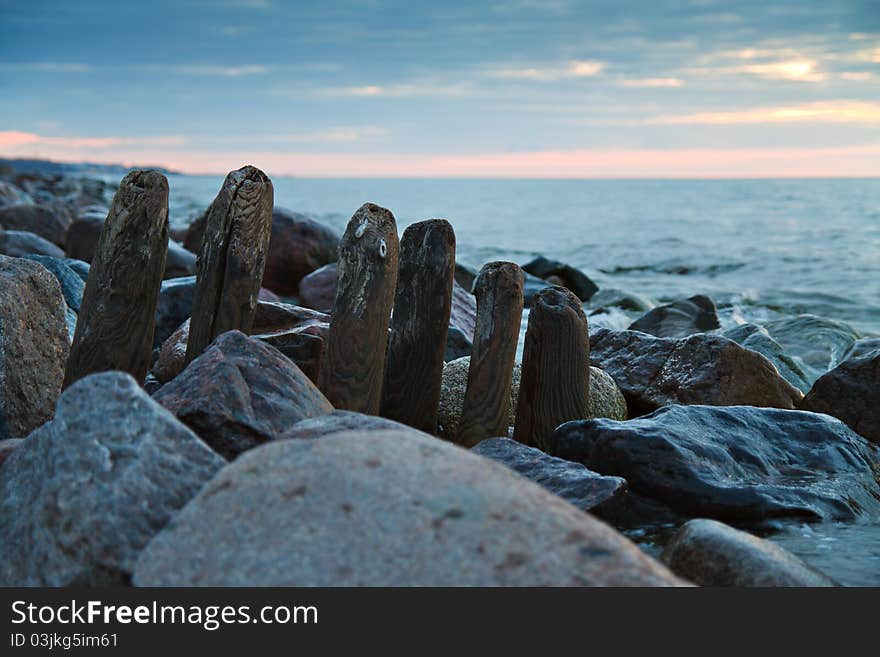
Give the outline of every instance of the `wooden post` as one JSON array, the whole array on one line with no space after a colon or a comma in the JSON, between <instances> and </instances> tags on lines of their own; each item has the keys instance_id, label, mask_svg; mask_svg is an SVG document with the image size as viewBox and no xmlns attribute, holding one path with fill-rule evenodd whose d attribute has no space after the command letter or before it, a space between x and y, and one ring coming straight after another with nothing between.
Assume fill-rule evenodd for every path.
<instances>
[{"instance_id":1,"label":"wooden post","mask_svg":"<svg viewBox=\"0 0 880 657\"><path fill-rule=\"evenodd\" d=\"M376 415L380 409L390 313L395 293L398 270L398 240L396 222L391 212L374 204L366 204L357 210L349 222L339 246L337 289L326 348L326 360L321 369L322 391L335 408Z\"/></svg>"},{"instance_id":2,"label":"wooden post","mask_svg":"<svg viewBox=\"0 0 880 657\"><path fill-rule=\"evenodd\" d=\"M251 331L267 253L272 221L273 199L273 187L269 178L260 170L252 166L246 166L228 174L220 191L209 209L205 230L197 262L197 276L186 356L187 363L196 358L219 334L232 330L239 330L248 335Z\"/></svg>"},{"instance_id":3,"label":"wooden post","mask_svg":"<svg viewBox=\"0 0 880 657\"><path fill-rule=\"evenodd\" d=\"M64 387L91 373L112 370L128 371L140 384L144 382L149 367L155 327L155 313L166 260L168 241L168 182L163 175L155 171L132 171L123 179L115 196L98 241L86 284L65 374Z\"/></svg>"},{"instance_id":4,"label":"wooden post","mask_svg":"<svg viewBox=\"0 0 880 657\"><path fill-rule=\"evenodd\" d=\"M385 370L382 415L428 433L436 433L438 408L451 305L455 265L455 233L449 222L440 218L412 224L404 232L400 246L399 270Z\"/></svg>"},{"instance_id":5,"label":"wooden post","mask_svg":"<svg viewBox=\"0 0 880 657\"><path fill-rule=\"evenodd\" d=\"M567 421L589 418L589 383L590 369L588 323L580 299L566 288L554 286L542 290L535 295L530 313L525 341L514 436L517 441L547 451L550 438L556 427Z\"/></svg>"},{"instance_id":6,"label":"wooden post","mask_svg":"<svg viewBox=\"0 0 880 657\"><path fill-rule=\"evenodd\" d=\"M474 289L477 301L477 311L474 340L462 413L456 442L469 448L485 438L508 436L509 414L509 400L523 305L524 274L517 264L509 262L493 262L484 266L475 282Z\"/></svg>"}]
</instances>

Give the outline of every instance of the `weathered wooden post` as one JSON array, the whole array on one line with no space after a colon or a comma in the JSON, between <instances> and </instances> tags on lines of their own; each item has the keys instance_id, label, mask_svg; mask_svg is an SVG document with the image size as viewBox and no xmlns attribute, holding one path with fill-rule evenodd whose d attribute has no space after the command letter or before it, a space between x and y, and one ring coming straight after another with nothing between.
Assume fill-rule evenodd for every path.
<instances>
[{"instance_id":1,"label":"weathered wooden post","mask_svg":"<svg viewBox=\"0 0 880 657\"><path fill-rule=\"evenodd\" d=\"M398 240L396 223L391 211L369 203L357 210L349 222L339 246L337 289L325 354L325 361L321 368L322 391L335 408L376 415L380 409L388 335L389 318L395 293L398 271Z\"/></svg>"},{"instance_id":2,"label":"weathered wooden post","mask_svg":"<svg viewBox=\"0 0 880 657\"><path fill-rule=\"evenodd\" d=\"M269 178L260 170L252 166L247 166L228 174L220 191L209 209L197 263L197 280L186 353L186 362L193 360L221 333L238 329L248 335L251 331L264 269L271 229L273 205L273 187Z\"/></svg>"},{"instance_id":3,"label":"weathered wooden post","mask_svg":"<svg viewBox=\"0 0 880 657\"><path fill-rule=\"evenodd\" d=\"M386 364L381 415L429 433L435 433L448 326L450 316L455 260L455 233L449 222L440 218L412 224L404 232L400 245L399 269Z\"/></svg>"},{"instance_id":4,"label":"weathered wooden post","mask_svg":"<svg viewBox=\"0 0 880 657\"><path fill-rule=\"evenodd\" d=\"M477 307L474 342L469 366L468 381L456 443L470 447L487 437L508 436L509 398L523 306L524 273L517 264L509 262L492 262L483 267L474 285Z\"/></svg>"},{"instance_id":5,"label":"weathered wooden post","mask_svg":"<svg viewBox=\"0 0 880 657\"><path fill-rule=\"evenodd\" d=\"M122 180L105 221L92 261L81 304L73 342L65 371L64 387L91 373L110 370L126 371L142 384L149 368L155 325L155 313L166 260L168 241L168 182L163 175L155 171L132 171Z\"/></svg>"},{"instance_id":6,"label":"weathered wooden post","mask_svg":"<svg viewBox=\"0 0 880 657\"><path fill-rule=\"evenodd\" d=\"M589 383L590 369L588 323L580 299L566 288L554 286L542 290L535 295L531 308L525 341L514 435L515 440L547 451L549 438L557 426L565 421L589 418Z\"/></svg>"}]
</instances>

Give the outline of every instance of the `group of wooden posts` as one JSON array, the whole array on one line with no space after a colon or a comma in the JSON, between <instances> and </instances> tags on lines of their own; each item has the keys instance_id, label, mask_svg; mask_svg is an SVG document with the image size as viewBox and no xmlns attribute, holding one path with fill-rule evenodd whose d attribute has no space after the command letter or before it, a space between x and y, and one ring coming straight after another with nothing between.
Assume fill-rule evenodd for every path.
<instances>
[{"instance_id":1,"label":"group of wooden posts","mask_svg":"<svg viewBox=\"0 0 880 657\"><path fill-rule=\"evenodd\" d=\"M435 433L455 268L455 234L449 222L438 218L407 226L400 241L392 212L367 203L351 217L339 247L337 291L318 385L334 407L393 419L429 433ZM124 370L143 383L150 365L157 301L164 271L168 237L168 181L155 171L134 171L124 178L111 206L91 265L65 375L64 387L90 373L109 370ZM230 330L251 331L271 232L274 186L264 173L250 165L229 174L210 209L197 263L197 281L186 353L187 363L198 356L219 334ZM534 296L526 335L514 435L519 442L543 448L554 428L564 421L589 417L589 344L587 322L580 300L564 287L548 287ZM474 284L477 306L475 333L462 415L454 441L468 447L487 437L508 436L509 399L523 306L524 273L515 262L493 262L484 266Z\"/></svg>"}]
</instances>

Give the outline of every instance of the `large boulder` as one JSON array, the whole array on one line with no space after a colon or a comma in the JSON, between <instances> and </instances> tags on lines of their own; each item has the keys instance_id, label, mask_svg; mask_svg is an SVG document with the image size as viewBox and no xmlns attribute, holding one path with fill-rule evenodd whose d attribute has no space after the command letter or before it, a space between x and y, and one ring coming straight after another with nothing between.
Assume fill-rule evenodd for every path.
<instances>
[{"instance_id":1,"label":"large boulder","mask_svg":"<svg viewBox=\"0 0 880 657\"><path fill-rule=\"evenodd\" d=\"M823 587L836 586L835 582L794 555L768 540L762 539L714 520L704 519L694 519L684 524L668 542L662 554L662 560L677 574L701 586L728 587Z\"/></svg>"},{"instance_id":2,"label":"large boulder","mask_svg":"<svg viewBox=\"0 0 880 657\"><path fill-rule=\"evenodd\" d=\"M84 281L80 277L69 265L67 260L41 255L29 255L24 257L37 262L49 271L58 280L63 297L68 307L78 314L80 307L85 285Z\"/></svg>"},{"instance_id":3,"label":"large boulder","mask_svg":"<svg viewBox=\"0 0 880 657\"><path fill-rule=\"evenodd\" d=\"M300 282L305 276L322 266L336 261L340 237L338 233L329 227L303 215L276 207L273 212L271 234L263 278L263 286L283 296L296 296Z\"/></svg>"},{"instance_id":4,"label":"large boulder","mask_svg":"<svg viewBox=\"0 0 880 657\"><path fill-rule=\"evenodd\" d=\"M222 470L140 555L133 580L137 586L431 586L675 585L682 582L613 529L507 469L457 447L413 430L336 433L317 440L277 440L247 453Z\"/></svg>"},{"instance_id":5,"label":"large boulder","mask_svg":"<svg viewBox=\"0 0 880 657\"><path fill-rule=\"evenodd\" d=\"M91 211L82 214L70 224L66 237L65 248L67 257L91 263L107 214L99 211Z\"/></svg>"},{"instance_id":6,"label":"large boulder","mask_svg":"<svg viewBox=\"0 0 880 657\"><path fill-rule=\"evenodd\" d=\"M776 368L780 375L805 394L811 388L811 379L809 375L794 358L788 355L780 344L772 338L765 328L751 323L747 323L725 329L721 334L725 337L734 341L746 348L764 355Z\"/></svg>"},{"instance_id":7,"label":"large boulder","mask_svg":"<svg viewBox=\"0 0 880 657\"><path fill-rule=\"evenodd\" d=\"M65 302L57 279L43 266L30 260L0 256L0 383L0 439L25 436L52 417L56 401L61 389L69 347Z\"/></svg>"},{"instance_id":8,"label":"large boulder","mask_svg":"<svg viewBox=\"0 0 880 657\"><path fill-rule=\"evenodd\" d=\"M880 351L867 351L865 355L849 358L835 368L818 379L799 405L800 409L831 415L843 421L853 430L874 443L880 444Z\"/></svg>"},{"instance_id":9,"label":"large boulder","mask_svg":"<svg viewBox=\"0 0 880 657\"><path fill-rule=\"evenodd\" d=\"M587 301L593 297L599 288L588 276L579 270L567 264L540 256L522 266L523 271L544 280L554 285L560 285L570 290L582 301Z\"/></svg>"},{"instance_id":10,"label":"large boulder","mask_svg":"<svg viewBox=\"0 0 880 657\"><path fill-rule=\"evenodd\" d=\"M500 437L483 440L471 449L472 452L500 463L558 496L584 511L591 511L601 516L602 507L620 504L627 491L627 482L620 477L604 476L587 469L584 465L548 455L540 450L520 443L509 438Z\"/></svg>"},{"instance_id":11,"label":"large boulder","mask_svg":"<svg viewBox=\"0 0 880 657\"><path fill-rule=\"evenodd\" d=\"M602 419L567 422L556 429L551 439L551 454L578 462L601 474L624 477L633 492L667 506L683 516L716 518L724 520L757 522L780 517L796 517L806 520L839 519L851 520L862 514L880 513L880 486L875 478L880 469L879 451L835 418L807 412L749 407L667 406L648 416L624 422Z\"/></svg>"},{"instance_id":12,"label":"large boulder","mask_svg":"<svg viewBox=\"0 0 880 657\"><path fill-rule=\"evenodd\" d=\"M284 439L317 439L336 433L355 430L360 432L398 430L413 430L406 425L383 417L342 410L333 410L332 412L315 417L299 421L284 432L279 438Z\"/></svg>"},{"instance_id":13,"label":"large boulder","mask_svg":"<svg viewBox=\"0 0 880 657\"><path fill-rule=\"evenodd\" d=\"M731 340L714 334L695 334L682 339L660 338L636 331L612 331L601 329L590 332L591 363L611 374L626 398L630 416L642 415L668 404L702 404L723 406L744 405L793 409L803 394L778 374L773 364L760 354L744 348Z\"/></svg>"},{"instance_id":14,"label":"large boulder","mask_svg":"<svg viewBox=\"0 0 880 657\"><path fill-rule=\"evenodd\" d=\"M164 279L172 279L178 277L187 277L195 274L196 268L196 254L189 251L173 240L169 240L168 245L165 268L163 276Z\"/></svg>"},{"instance_id":15,"label":"large boulder","mask_svg":"<svg viewBox=\"0 0 880 657\"><path fill-rule=\"evenodd\" d=\"M0 226L8 230L26 231L37 235L51 242L60 248L64 247L66 239L67 231L73 219L69 212L63 207L57 204L53 205L41 204L23 204L0 207Z\"/></svg>"},{"instance_id":16,"label":"large boulder","mask_svg":"<svg viewBox=\"0 0 880 657\"><path fill-rule=\"evenodd\" d=\"M638 331L659 337L679 338L698 333L708 332L720 328L720 324L715 303L711 298L703 295L697 295L686 299L655 307L629 326L629 330Z\"/></svg>"},{"instance_id":17,"label":"large boulder","mask_svg":"<svg viewBox=\"0 0 880 657\"><path fill-rule=\"evenodd\" d=\"M64 251L51 242L31 232L14 230L6 230L0 227L0 254L12 257L21 257L31 254L45 255L57 258L64 258Z\"/></svg>"},{"instance_id":18,"label":"large boulder","mask_svg":"<svg viewBox=\"0 0 880 657\"><path fill-rule=\"evenodd\" d=\"M91 375L72 385L60 398L55 419L38 429L17 447L0 470L0 586L102 586L126 584L137 556L145 545L224 463L223 459L141 390L133 378L118 371Z\"/></svg>"},{"instance_id":19,"label":"large boulder","mask_svg":"<svg viewBox=\"0 0 880 657\"><path fill-rule=\"evenodd\" d=\"M820 376L838 364L860 336L858 332L848 324L809 314L775 320L765 323L766 330L801 367L808 375L808 379L811 384Z\"/></svg>"},{"instance_id":20,"label":"large boulder","mask_svg":"<svg viewBox=\"0 0 880 657\"><path fill-rule=\"evenodd\" d=\"M300 281L298 299L301 306L329 314L332 310L335 300L337 285L337 263L334 262L323 266L307 275Z\"/></svg>"},{"instance_id":21,"label":"large boulder","mask_svg":"<svg viewBox=\"0 0 880 657\"><path fill-rule=\"evenodd\" d=\"M438 424L441 435L451 437L456 435L464 403L464 396L467 388L470 357L466 356L446 363L443 370L441 385L441 394L438 410ZM590 408L593 417L605 417L621 420L627 419L626 402L619 388L610 376L596 367L591 367L590 384ZM521 372L521 363L514 363L509 410L509 426L513 426L517 409Z\"/></svg>"},{"instance_id":22,"label":"large boulder","mask_svg":"<svg viewBox=\"0 0 880 657\"><path fill-rule=\"evenodd\" d=\"M157 391L152 398L173 413L222 456L232 459L248 449L277 438L288 428L301 420L329 413L334 409L324 396L300 370L297 366L277 350L238 331L230 331L221 335L176 377Z\"/></svg>"}]
</instances>

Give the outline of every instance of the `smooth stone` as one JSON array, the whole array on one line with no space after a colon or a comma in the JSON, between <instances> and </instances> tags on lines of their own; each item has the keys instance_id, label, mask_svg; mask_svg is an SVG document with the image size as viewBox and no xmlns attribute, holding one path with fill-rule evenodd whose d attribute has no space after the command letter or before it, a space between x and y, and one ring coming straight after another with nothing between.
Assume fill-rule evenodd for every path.
<instances>
[{"instance_id":1,"label":"smooth stone","mask_svg":"<svg viewBox=\"0 0 880 657\"><path fill-rule=\"evenodd\" d=\"M730 587L832 587L837 585L833 580L774 543L710 519L695 519L684 524L668 542L662 554L662 560L673 572L701 586Z\"/></svg>"},{"instance_id":2,"label":"smooth stone","mask_svg":"<svg viewBox=\"0 0 880 657\"><path fill-rule=\"evenodd\" d=\"M684 516L759 523L774 518L791 517L811 521L826 519L852 520L864 514L880 513L880 489L874 475L880 464L879 451L839 421L828 416L798 411L749 407L667 406L647 416L623 422L601 419L569 422L558 427L551 439L551 454L581 463L600 474L624 477L633 492L664 504Z\"/></svg>"},{"instance_id":3,"label":"smooth stone","mask_svg":"<svg viewBox=\"0 0 880 657\"><path fill-rule=\"evenodd\" d=\"M28 259L0 256L0 383L0 439L23 437L53 417L56 401L61 390L66 362L70 346L66 321L66 305L57 279L41 264Z\"/></svg>"},{"instance_id":4,"label":"smooth stone","mask_svg":"<svg viewBox=\"0 0 880 657\"><path fill-rule=\"evenodd\" d=\"M187 228L186 233L182 241L183 247L193 253L199 253L201 246L206 226L210 208L209 208L194 218Z\"/></svg>"},{"instance_id":5,"label":"smooth stone","mask_svg":"<svg viewBox=\"0 0 880 657\"><path fill-rule=\"evenodd\" d=\"M164 273L163 278L167 280L179 277L187 277L195 274L197 256L176 242L169 240Z\"/></svg>"},{"instance_id":6,"label":"smooth stone","mask_svg":"<svg viewBox=\"0 0 880 657\"><path fill-rule=\"evenodd\" d=\"M589 307L592 313L601 310L611 308L618 308L625 311L645 313L656 306L655 302L643 296L626 291L614 288L602 288L589 300Z\"/></svg>"},{"instance_id":7,"label":"smooth stone","mask_svg":"<svg viewBox=\"0 0 880 657\"><path fill-rule=\"evenodd\" d=\"M616 531L506 468L453 445L411 430L338 432L318 440L276 440L247 453L222 470L140 554L133 581L138 586L461 586L677 585L684 583Z\"/></svg>"},{"instance_id":8,"label":"smooth stone","mask_svg":"<svg viewBox=\"0 0 880 657\"><path fill-rule=\"evenodd\" d=\"M298 301L301 306L329 314L332 311L335 299L337 286L337 263L334 262L321 267L307 275L300 281Z\"/></svg>"},{"instance_id":9,"label":"smooth stone","mask_svg":"<svg viewBox=\"0 0 880 657\"><path fill-rule=\"evenodd\" d=\"M540 256L522 266L523 271L548 281L553 278L552 283L565 287L575 294L582 301L588 301L595 295L599 288L588 276L579 270L567 264Z\"/></svg>"},{"instance_id":10,"label":"smooth stone","mask_svg":"<svg viewBox=\"0 0 880 657\"><path fill-rule=\"evenodd\" d=\"M0 226L8 230L25 231L35 234L61 248L65 245L67 231L73 219L69 212L63 207L57 204L53 205L41 204L22 204L0 207Z\"/></svg>"},{"instance_id":11,"label":"smooth stone","mask_svg":"<svg viewBox=\"0 0 880 657\"><path fill-rule=\"evenodd\" d=\"M128 583L135 561L144 546L225 462L165 409L150 399L131 376L120 372L106 372L85 377L66 390L59 400L56 418L38 429L18 446L0 469L0 586L118 586Z\"/></svg>"},{"instance_id":12,"label":"smooth stone","mask_svg":"<svg viewBox=\"0 0 880 657\"><path fill-rule=\"evenodd\" d=\"M106 213L88 212L81 215L70 224L66 237L65 248L67 257L91 263L106 217Z\"/></svg>"},{"instance_id":13,"label":"smooth stone","mask_svg":"<svg viewBox=\"0 0 880 657\"><path fill-rule=\"evenodd\" d=\"M235 458L241 453L280 436L287 428L303 419L329 413L334 409L323 395L295 364L277 350L238 331L229 331L218 336L212 344L177 376L154 394L153 399L173 413L217 452L229 460Z\"/></svg>"},{"instance_id":14,"label":"smooth stone","mask_svg":"<svg viewBox=\"0 0 880 657\"><path fill-rule=\"evenodd\" d=\"M484 440L472 448L472 452L493 460L502 464L584 511L595 511L604 506L619 504L627 492L627 484L624 478L603 476L590 470L581 464L550 456L538 449L524 445L510 438L498 437Z\"/></svg>"},{"instance_id":15,"label":"smooth stone","mask_svg":"<svg viewBox=\"0 0 880 657\"><path fill-rule=\"evenodd\" d=\"M611 375L624 394L631 417L646 414L668 404L704 404L722 406L746 405L792 409L803 396L800 391L779 375L774 365L762 355L744 348L731 340L714 334L696 334L680 339L660 338L636 331L613 331L600 329L590 332L591 362Z\"/></svg>"},{"instance_id":16,"label":"smooth stone","mask_svg":"<svg viewBox=\"0 0 880 657\"><path fill-rule=\"evenodd\" d=\"M276 207L273 212L271 233L262 285L282 296L296 296L300 282L305 276L323 266L336 261L340 237L338 233L329 227L303 215Z\"/></svg>"},{"instance_id":17,"label":"smooth stone","mask_svg":"<svg viewBox=\"0 0 880 657\"><path fill-rule=\"evenodd\" d=\"M337 433L356 430L361 432L372 431L405 430L415 431L408 426L390 419L344 410L333 410L332 412L312 418L301 420L282 433L279 439L318 439Z\"/></svg>"},{"instance_id":18,"label":"smooth stone","mask_svg":"<svg viewBox=\"0 0 880 657\"><path fill-rule=\"evenodd\" d=\"M76 313L79 311L85 284L81 277L70 267L67 260L41 255L32 255L23 256L39 263L55 276L59 283L61 291L68 308Z\"/></svg>"},{"instance_id":19,"label":"smooth stone","mask_svg":"<svg viewBox=\"0 0 880 657\"><path fill-rule=\"evenodd\" d=\"M765 324L766 330L801 367L808 375L808 379L811 384L820 376L840 363L844 356L860 336L857 331L848 324L808 314L770 321Z\"/></svg>"},{"instance_id":20,"label":"smooth stone","mask_svg":"<svg viewBox=\"0 0 880 657\"><path fill-rule=\"evenodd\" d=\"M154 349L160 347L191 315L196 283L196 276L186 276L162 280L156 310L155 330L153 345Z\"/></svg>"},{"instance_id":21,"label":"smooth stone","mask_svg":"<svg viewBox=\"0 0 880 657\"><path fill-rule=\"evenodd\" d=\"M27 231L7 230L0 228L0 254L12 257L23 257L30 254L43 255L59 258L64 258L64 251L54 244L36 234Z\"/></svg>"},{"instance_id":22,"label":"smooth stone","mask_svg":"<svg viewBox=\"0 0 880 657\"><path fill-rule=\"evenodd\" d=\"M781 345L772 338L765 328L749 323L732 327L723 331L721 335L736 342L746 348L764 355L776 368L780 375L795 387L805 393L810 389L811 385L809 376L797 362L786 353Z\"/></svg>"},{"instance_id":23,"label":"smooth stone","mask_svg":"<svg viewBox=\"0 0 880 657\"><path fill-rule=\"evenodd\" d=\"M630 325L628 330L638 331L659 337L678 338L698 333L708 332L720 328L720 324L716 306L713 300L704 295L697 295L689 298L658 306L652 309Z\"/></svg>"}]
</instances>

